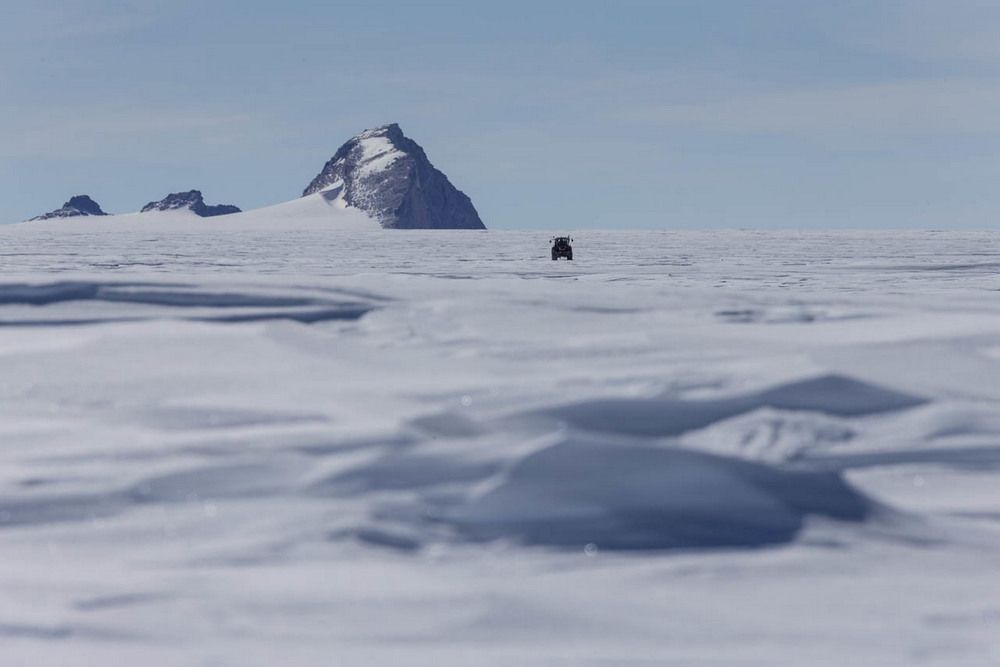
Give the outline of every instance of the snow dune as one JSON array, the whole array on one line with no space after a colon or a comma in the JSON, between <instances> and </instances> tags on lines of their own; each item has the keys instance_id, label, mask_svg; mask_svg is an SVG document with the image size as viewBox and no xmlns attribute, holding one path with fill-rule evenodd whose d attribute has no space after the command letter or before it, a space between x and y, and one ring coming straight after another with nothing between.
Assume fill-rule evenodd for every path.
<instances>
[{"instance_id":1,"label":"snow dune","mask_svg":"<svg viewBox=\"0 0 1000 667\"><path fill-rule=\"evenodd\" d=\"M871 503L834 473L786 470L755 463L678 448L669 448L569 439L523 458L497 486L464 506L443 513L440 519L456 526L462 534L480 540L515 538L521 543L609 549L652 549L757 546L792 540L811 514L846 521L863 521L871 512Z\"/></svg>"}]
</instances>

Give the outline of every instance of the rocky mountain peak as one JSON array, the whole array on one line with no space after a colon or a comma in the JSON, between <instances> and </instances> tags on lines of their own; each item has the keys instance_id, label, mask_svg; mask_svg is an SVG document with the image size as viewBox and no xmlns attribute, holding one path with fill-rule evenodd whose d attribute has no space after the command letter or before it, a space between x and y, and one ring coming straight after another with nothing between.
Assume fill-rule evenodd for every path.
<instances>
[{"instance_id":1,"label":"rocky mountain peak","mask_svg":"<svg viewBox=\"0 0 1000 667\"><path fill-rule=\"evenodd\" d=\"M149 203L142 208L140 212L164 211L188 209L201 217L211 217L241 212L241 209L233 205L206 205L201 190L191 190L186 192L171 193L161 200Z\"/></svg>"},{"instance_id":2,"label":"rocky mountain peak","mask_svg":"<svg viewBox=\"0 0 1000 667\"><path fill-rule=\"evenodd\" d=\"M72 197L60 208L45 214L33 218L30 220L45 220L57 218L66 218L84 216L104 216L109 215L101 209L100 205L87 195L78 195Z\"/></svg>"},{"instance_id":3,"label":"rocky mountain peak","mask_svg":"<svg viewBox=\"0 0 1000 667\"><path fill-rule=\"evenodd\" d=\"M393 123L364 131L341 146L304 191L303 196L320 193L330 201L341 200L348 206L360 209L379 222L383 228L412 229L486 229L469 197L453 186L446 176L431 164L424 151L416 142L405 136L398 124Z\"/></svg>"}]
</instances>

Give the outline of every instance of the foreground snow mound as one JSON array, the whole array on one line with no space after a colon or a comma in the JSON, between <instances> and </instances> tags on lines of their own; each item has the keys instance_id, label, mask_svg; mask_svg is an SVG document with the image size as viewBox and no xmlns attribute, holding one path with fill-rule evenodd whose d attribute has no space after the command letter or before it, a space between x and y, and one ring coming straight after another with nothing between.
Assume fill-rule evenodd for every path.
<instances>
[{"instance_id":1,"label":"foreground snow mound","mask_svg":"<svg viewBox=\"0 0 1000 667\"><path fill-rule=\"evenodd\" d=\"M564 546L594 545L606 549L655 549L759 546L792 540L811 514L843 521L862 521L871 514L874 505L834 473L790 470L678 448L610 444L594 441L568 440L534 453L517 464L500 484L463 507L443 514L442 519L473 540L509 538L528 544Z\"/></svg>"},{"instance_id":2,"label":"foreground snow mound","mask_svg":"<svg viewBox=\"0 0 1000 667\"><path fill-rule=\"evenodd\" d=\"M705 442L713 427L743 414L772 411L771 419L804 418L830 420L842 439L851 437L846 424L836 421L896 412L924 404L924 399L834 373L719 399L686 400L674 398L597 398L480 421L449 412L413 421L415 440L401 448L316 482L309 493L339 497L392 495L396 510L377 509L356 537L369 543L417 546L440 539L477 542L507 540L530 545L577 548L592 544L610 550L648 550L756 547L793 541L811 516L856 523L869 519L876 504L844 482L839 466L816 464L791 452L787 458L748 458L739 438L723 433L725 443ZM675 437L693 433L697 450ZM401 508L423 507L417 512Z\"/></svg>"}]
</instances>

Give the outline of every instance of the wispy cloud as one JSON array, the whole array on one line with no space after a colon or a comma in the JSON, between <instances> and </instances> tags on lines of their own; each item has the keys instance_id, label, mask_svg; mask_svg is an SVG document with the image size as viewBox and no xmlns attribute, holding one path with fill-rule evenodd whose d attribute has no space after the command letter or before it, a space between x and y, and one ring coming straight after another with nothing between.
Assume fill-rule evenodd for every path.
<instances>
[{"instance_id":1,"label":"wispy cloud","mask_svg":"<svg viewBox=\"0 0 1000 667\"><path fill-rule=\"evenodd\" d=\"M0 157L17 159L26 158L60 158L119 157L134 154L136 150L150 150L149 155L170 154L176 151L189 152L200 146L250 143L262 133L263 120L255 114L182 109L130 110L99 108L82 109L78 107L67 111L53 110L35 114L20 121L0 126Z\"/></svg>"},{"instance_id":2,"label":"wispy cloud","mask_svg":"<svg viewBox=\"0 0 1000 667\"><path fill-rule=\"evenodd\" d=\"M846 21L839 35L845 43L859 48L906 57L922 61L956 61L975 62L1000 69L1000 4L993 0L894 0L874 7L883 9L878 20L873 20L871 15L859 16L856 21Z\"/></svg>"},{"instance_id":3,"label":"wispy cloud","mask_svg":"<svg viewBox=\"0 0 1000 667\"><path fill-rule=\"evenodd\" d=\"M1000 106L1000 80L962 80L932 79L803 89L763 94L737 94L725 99L702 103L660 104L622 112L621 117L626 120L653 123L663 126L722 132L792 135L820 143L872 145L872 141L931 136L937 137L974 134L1000 134L1000 116L995 112Z\"/></svg>"},{"instance_id":4,"label":"wispy cloud","mask_svg":"<svg viewBox=\"0 0 1000 667\"><path fill-rule=\"evenodd\" d=\"M34 44L57 43L61 40L105 37L132 32L155 23L162 16L165 0L34 0L30 3L19 3L4 10L4 19L0 23L0 36L9 44Z\"/></svg>"}]
</instances>

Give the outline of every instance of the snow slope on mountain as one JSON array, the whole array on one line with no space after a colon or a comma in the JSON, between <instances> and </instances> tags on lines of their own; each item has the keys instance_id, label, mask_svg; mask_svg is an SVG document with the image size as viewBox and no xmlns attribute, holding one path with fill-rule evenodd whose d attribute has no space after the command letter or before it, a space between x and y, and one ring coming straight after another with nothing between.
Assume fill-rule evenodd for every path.
<instances>
[{"instance_id":1,"label":"snow slope on mountain","mask_svg":"<svg viewBox=\"0 0 1000 667\"><path fill-rule=\"evenodd\" d=\"M337 198L335 193L321 193L266 207L227 215L204 218L187 209L179 209L92 217L80 222L74 219L73 224L86 224L85 231L93 232L118 230L122 231L133 230L166 232L177 231L200 232L241 231L299 231L323 229L347 231L377 230L381 227L363 212L346 206L342 199ZM36 230L69 231L65 221L57 220L24 222Z\"/></svg>"},{"instance_id":2,"label":"snow slope on mountain","mask_svg":"<svg viewBox=\"0 0 1000 667\"><path fill-rule=\"evenodd\" d=\"M574 262L548 260L547 233L481 232L341 233L333 229L207 232L214 219L177 233L134 222L116 227L13 225L0 231L0 641L4 664L22 665L727 665L991 665L1000 657L1000 382L1000 237L991 233L580 232Z\"/></svg>"},{"instance_id":3,"label":"snow slope on mountain","mask_svg":"<svg viewBox=\"0 0 1000 667\"><path fill-rule=\"evenodd\" d=\"M368 131L359 135L361 150L359 172L361 176L368 177L384 171L397 160L406 155L396 148L389 138L378 131Z\"/></svg>"}]
</instances>

